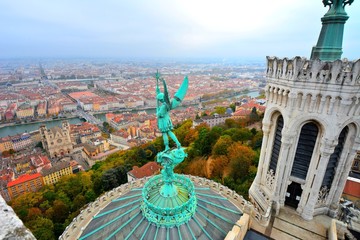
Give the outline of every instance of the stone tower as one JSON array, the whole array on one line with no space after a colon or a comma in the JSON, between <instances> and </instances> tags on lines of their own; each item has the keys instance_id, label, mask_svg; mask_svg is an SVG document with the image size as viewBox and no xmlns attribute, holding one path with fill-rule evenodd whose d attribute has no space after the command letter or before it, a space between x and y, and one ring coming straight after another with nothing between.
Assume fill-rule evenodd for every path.
<instances>
[{"instance_id":1,"label":"stone tower","mask_svg":"<svg viewBox=\"0 0 360 240\"><path fill-rule=\"evenodd\" d=\"M290 59L285 58L267 57L267 85L265 89L267 101L267 106L263 121L263 141L257 175L249 191L250 197L256 208L265 215L270 213L274 210L278 213L280 209L286 205L295 209L305 220L311 220L315 215L324 214L335 216L337 212L339 200L351 167L351 164L360 145L359 131L360 127L360 59L356 61L340 60L342 49L342 31L340 31L341 36L335 35L336 29L342 29L347 17L344 7L353 1L341 0L323 1L324 5L329 6L329 10L322 19L323 25L317 46L313 48L311 59L297 57Z\"/></svg>"}]
</instances>

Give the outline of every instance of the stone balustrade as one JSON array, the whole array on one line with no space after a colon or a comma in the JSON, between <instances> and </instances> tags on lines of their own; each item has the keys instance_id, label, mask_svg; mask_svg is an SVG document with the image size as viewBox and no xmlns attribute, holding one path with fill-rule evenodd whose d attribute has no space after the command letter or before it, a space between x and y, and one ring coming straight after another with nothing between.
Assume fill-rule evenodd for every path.
<instances>
[{"instance_id":1,"label":"stone balustrade","mask_svg":"<svg viewBox=\"0 0 360 240\"><path fill-rule=\"evenodd\" d=\"M94 216L109 204L113 200L127 193L133 189L143 187L150 178L146 177L147 178L138 179L129 183L124 184L100 196L93 202L88 204L86 208L80 212L78 216L74 218L70 225L66 227L65 231L63 233L59 238L60 240L75 239L79 237L84 229ZM262 214L248 201L234 191L223 185L214 181L201 177L186 175L195 185L209 188L226 198L243 212L254 218L261 223L262 222L268 222L270 214ZM234 232L228 236L236 236L232 239L239 239L238 237L244 233L235 229L239 227L236 222L233 228ZM244 230L248 230L248 226Z\"/></svg>"},{"instance_id":2,"label":"stone balustrade","mask_svg":"<svg viewBox=\"0 0 360 240\"><path fill-rule=\"evenodd\" d=\"M314 60L303 58L297 56L291 59L286 58L282 59L275 57L267 57L267 65L266 76L270 79L279 79L294 82L302 82L326 84L331 84L349 86L360 86L360 58L356 61L348 61L347 59L341 60L337 60L332 62L322 61L318 59Z\"/></svg>"}]
</instances>

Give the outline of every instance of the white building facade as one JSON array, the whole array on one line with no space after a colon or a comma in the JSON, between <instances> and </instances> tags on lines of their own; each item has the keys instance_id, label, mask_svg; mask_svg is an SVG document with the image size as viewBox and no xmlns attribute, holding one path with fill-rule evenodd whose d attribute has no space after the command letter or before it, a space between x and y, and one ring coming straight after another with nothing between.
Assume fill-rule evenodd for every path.
<instances>
[{"instance_id":1,"label":"white building facade","mask_svg":"<svg viewBox=\"0 0 360 240\"><path fill-rule=\"evenodd\" d=\"M315 215L324 214L335 216L337 212L339 200L345 185L353 160L360 145L359 131L360 127L360 60L353 62L345 60L338 60L330 62L318 60L310 60L298 57L291 59L280 59L273 57L267 57L267 85L265 89L267 101L266 110L263 121L263 140L257 175L249 191L250 198L258 210L264 214L274 209L277 213L285 205L294 208L305 220L311 220Z\"/></svg>"}]
</instances>

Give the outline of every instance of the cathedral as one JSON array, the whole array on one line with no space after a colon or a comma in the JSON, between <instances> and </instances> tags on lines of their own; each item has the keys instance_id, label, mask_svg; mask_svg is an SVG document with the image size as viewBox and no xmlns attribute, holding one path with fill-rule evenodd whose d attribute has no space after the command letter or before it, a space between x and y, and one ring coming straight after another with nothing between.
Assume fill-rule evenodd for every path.
<instances>
[{"instance_id":1,"label":"cathedral","mask_svg":"<svg viewBox=\"0 0 360 240\"><path fill-rule=\"evenodd\" d=\"M62 122L62 126L61 128L57 126L53 127L49 129L44 125L40 126L40 130L41 140L43 147L50 156L52 158L56 158L64 156L72 151L73 147L70 136L70 126L67 120Z\"/></svg>"}]
</instances>

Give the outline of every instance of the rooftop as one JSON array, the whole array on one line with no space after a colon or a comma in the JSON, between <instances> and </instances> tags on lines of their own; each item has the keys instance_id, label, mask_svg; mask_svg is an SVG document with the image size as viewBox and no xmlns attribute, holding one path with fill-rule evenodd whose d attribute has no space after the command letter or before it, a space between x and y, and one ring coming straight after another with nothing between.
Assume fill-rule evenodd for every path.
<instances>
[{"instance_id":1,"label":"rooftop","mask_svg":"<svg viewBox=\"0 0 360 240\"><path fill-rule=\"evenodd\" d=\"M83 230L78 239L105 239L114 237L118 239L214 239L224 239L228 233L243 214L229 199L223 196L217 191L212 190L210 187L204 186L198 182L194 182L197 201L197 210L191 219L186 223L172 227L160 227L150 223L146 217L144 217L140 209L142 202L142 194L143 186L137 188L133 188L125 194L119 194L100 211L95 214L86 226L77 226ZM160 196L160 194L155 194L155 196ZM85 208L84 212L89 211Z\"/></svg>"},{"instance_id":2,"label":"rooftop","mask_svg":"<svg viewBox=\"0 0 360 240\"><path fill-rule=\"evenodd\" d=\"M68 162L61 162L48 169L42 169L41 173L44 177L45 176L55 172L59 171L66 168L70 167L70 163Z\"/></svg>"},{"instance_id":3,"label":"rooftop","mask_svg":"<svg viewBox=\"0 0 360 240\"><path fill-rule=\"evenodd\" d=\"M12 181L8 183L8 187L11 187L28 181L41 177L41 174L39 173L35 173L37 174L26 174L22 175L18 178L13 181Z\"/></svg>"},{"instance_id":4,"label":"rooftop","mask_svg":"<svg viewBox=\"0 0 360 240\"><path fill-rule=\"evenodd\" d=\"M133 167L133 170L129 171L128 174L129 174L135 177L135 178L139 178L148 177L153 175L160 170L160 166L155 162L149 162L147 163L141 167L140 168L136 166Z\"/></svg>"}]
</instances>

